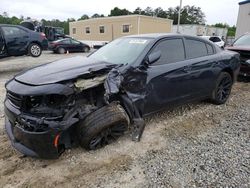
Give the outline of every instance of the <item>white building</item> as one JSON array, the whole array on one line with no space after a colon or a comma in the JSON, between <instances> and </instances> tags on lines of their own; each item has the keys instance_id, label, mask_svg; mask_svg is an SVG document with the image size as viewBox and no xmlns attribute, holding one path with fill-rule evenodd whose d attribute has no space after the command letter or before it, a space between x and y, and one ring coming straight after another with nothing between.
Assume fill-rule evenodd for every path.
<instances>
[{"instance_id":1,"label":"white building","mask_svg":"<svg viewBox=\"0 0 250 188\"><path fill-rule=\"evenodd\" d=\"M245 0L247 1L243 1L239 3L239 10L237 22L236 31L236 38L242 35L247 32L250 32L250 0Z\"/></svg>"},{"instance_id":2,"label":"white building","mask_svg":"<svg viewBox=\"0 0 250 188\"><path fill-rule=\"evenodd\" d=\"M227 28L223 28L213 27L203 25L187 24L181 24L179 27L179 32L182 34L184 34L196 36L220 36L220 37L224 36L226 38L228 30ZM177 25L173 25L172 30L173 33L177 33Z\"/></svg>"}]
</instances>

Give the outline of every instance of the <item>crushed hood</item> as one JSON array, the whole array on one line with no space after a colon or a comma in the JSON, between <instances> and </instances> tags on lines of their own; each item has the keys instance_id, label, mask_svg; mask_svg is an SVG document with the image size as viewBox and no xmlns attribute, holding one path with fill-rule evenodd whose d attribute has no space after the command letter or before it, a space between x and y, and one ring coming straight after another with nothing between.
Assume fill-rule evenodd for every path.
<instances>
[{"instance_id":1,"label":"crushed hood","mask_svg":"<svg viewBox=\"0 0 250 188\"><path fill-rule=\"evenodd\" d=\"M95 76L95 73L102 74L106 74L116 65L105 63L107 62L98 62L90 58L79 56L71 58L56 61L51 63L45 64L28 70L17 75L15 78L17 81L31 85L43 85L48 84L55 83L76 78L83 76L89 77L93 73Z\"/></svg>"}]
</instances>

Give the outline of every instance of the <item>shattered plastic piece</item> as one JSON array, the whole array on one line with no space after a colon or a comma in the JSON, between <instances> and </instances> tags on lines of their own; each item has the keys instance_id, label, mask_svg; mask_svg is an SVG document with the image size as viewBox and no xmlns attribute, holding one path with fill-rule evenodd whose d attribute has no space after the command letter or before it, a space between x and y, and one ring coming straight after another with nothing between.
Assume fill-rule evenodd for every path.
<instances>
[{"instance_id":1,"label":"shattered plastic piece","mask_svg":"<svg viewBox=\"0 0 250 188\"><path fill-rule=\"evenodd\" d=\"M93 78L89 79L79 79L74 83L75 87L80 89L81 91L87 89L92 88L99 85L103 83L107 76L106 75L102 75L102 76L97 77L99 76L97 76Z\"/></svg>"}]
</instances>

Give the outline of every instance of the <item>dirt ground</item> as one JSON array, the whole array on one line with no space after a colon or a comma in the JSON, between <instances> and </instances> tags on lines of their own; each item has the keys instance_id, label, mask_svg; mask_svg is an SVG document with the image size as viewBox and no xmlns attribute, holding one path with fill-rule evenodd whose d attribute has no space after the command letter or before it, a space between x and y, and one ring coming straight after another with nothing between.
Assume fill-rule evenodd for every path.
<instances>
[{"instance_id":1,"label":"dirt ground","mask_svg":"<svg viewBox=\"0 0 250 188\"><path fill-rule=\"evenodd\" d=\"M5 95L4 83L13 76L16 72L35 65L67 57L67 55L57 55L46 53L38 58L24 57L10 58L0 61L0 187L250 187L250 115L250 82L239 82L234 85L230 99L225 105L217 106L204 102L182 106L177 108L156 114L146 119L146 127L141 142L131 142L131 136L127 134L114 143L96 151L87 152L79 147L68 150L57 160L43 160L24 157L13 149L4 131L4 123L3 102ZM70 54L70 56L83 54Z\"/></svg>"}]
</instances>

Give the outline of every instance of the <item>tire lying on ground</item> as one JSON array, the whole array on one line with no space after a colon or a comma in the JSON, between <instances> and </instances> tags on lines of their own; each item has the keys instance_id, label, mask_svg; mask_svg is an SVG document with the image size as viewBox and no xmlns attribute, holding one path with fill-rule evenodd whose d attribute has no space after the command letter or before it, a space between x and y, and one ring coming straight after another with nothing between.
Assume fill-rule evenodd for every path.
<instances>
[{"instance_id":1,"label":"tire lying on ground","mask_svg":"<svg viewBox=\"0 0 250 188\"><path fill-rule=\"evenodd\" d=\"M78 128L78 135L80 146L88 150L94 150L102 147L114 141L119 137L123 135L124 133L128 128L129 122L129 118L127 114L121 105L117 104L111 104L101 108L87 116L83 121L79 123Z\"/></svg>"},{"instance_id":2,"label":"tire lying on ground","mask_svg":"<svg viewBox=\"0 0 250 188\"><path fill-rule=\"evenodd\" d=\"M231 75L227 72L222 72L217 79L215 88L212 94L212 99L211 97L212 103L213 103L217 105L224 104L228 99L231 92L232 87L233 83L233 81Z\"/></svg>"},{"instance_id":3,"label":"tire lying on ground","mask_svg":"<svg viewBox=\"0 0 250 188\"><path fill-rule=\"evenodd\" d=\"M28 48L28 54L32 56L33 57L39 57L41 55L42 51L42 50L41 46L35 43L31 43Z\"/></svg>"}]
</instances>

